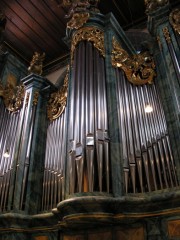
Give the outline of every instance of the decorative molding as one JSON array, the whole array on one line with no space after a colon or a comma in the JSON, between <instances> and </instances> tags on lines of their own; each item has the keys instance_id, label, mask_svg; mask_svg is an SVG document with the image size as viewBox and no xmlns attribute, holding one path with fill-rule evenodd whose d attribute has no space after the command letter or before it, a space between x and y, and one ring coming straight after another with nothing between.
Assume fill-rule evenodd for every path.
<instances>
[{"instance_id":1,"label":"decorative molding","mask_svg":"<svg viewBox=\"0 0 180 240\"><path fill-rule=\"evenodd\" d=\"M174 9L170 14L169 17L169 21L173 28L175 32L178 32L176 33L180 34L180 8L178 8Z\"/></svg>"},{"instance_id":2,"label":"decorative molding","mask_svg":"<svg viewBox=\"0 0 180 240\"><path fill-rule=\"evenodd\" d=\"M167 42L167 43L171 43L171 39L169 31L167 27L163 28L163 33L165 38Z\"/></svg>"},{"instance_id":3,"label":"decorative molding","mask_svg":"<svg viewBox=\"0 0 180 240\"><path fill-rule=\"evenodd\" d=\"M156 76L155 69L155 65L153 59L149 54L150 53L146 52L138 54L131 56L125 51L114 37L112 42L113 46L112 55L112 63L113 67L117 67L122 69L124 71L128 81L136 85L141 85L149 83L150 84L152 83L155 76Z\"/></svg>"},{"instance_id":4,"label":"decorative molding","mask_svg":"<svg viewBox=\"0 0 180 240\"><path fill-rule=\"evenodd\" d=\"M69 72L68 72L65 77L63 86L56 92L52 93L48 102L47 109L47 115L49 120L52 121L56 119L61 116L61 115L64 111L66 106L67 99L68 85L68 78Z\"/></svg>"},{"instance_id":5,"label":"decorative molding","mask_svg":"<svg viewBox=\"0 0 180 240\"><path fill-rule=\"evenodd\" d=\"M82 27L88 20L90 16L91 15L87 12L83 13L74 13L71 19L67 24L67 28L72 29L78 29Z\"/></svg>"},{"instance_id":6,"label":"decorative molding","mask_svg":"<svg viewBox=\"0 0 180 240\"><path fill-rule=\"evenodd\" d=\"M93 42L94 47L98 50L103 57L105 57L104 37L104 32L100 29L96 27L84 27L75 32L75 33L72 38L71 51L71 59L73 59L73 55L76 47L79 42L82 41L88 41Z\"/></svg>"},{"instance_id":7,"label":"decorative molding","mask_svg":"<svg viewBox=\"0 0 180 240\"><path fill-rule=\"evenodd\" d=\"M34 52L34 54L32 58L32 62L31 60L30 65L28 68L28 72L30 73L33 73L39 75L41 75L42 74L43 62L45 58L45 54L44 52L41 56L41 54L37 52Z\"/></svg>"},{"instance_id":8,"label":"decorative molding","mask_svg":"<svg viewBox=\"0 0 180 240\"><path fill-rule=\"evenodd\" d=\"M5 87L1 84L0 85L0 97L2 97L4 101L5 106L10 112L14 112L18 111L22 107L24 99L25 93L25 89L24 85L20 84L21 85L17 86L17 81L14 75L10 74L8 76L7 83Z\"/></svg>"},{"instance_id":9,"label":"decorative molding","mask_svg":"<svg viewBox=\"0 0 180 240\"><path fill-rule=\"evenodd\" d=\"M145 0L146 9L146 13L148 14L153 12L161 8L162 7L163 7L169 4L169 1L167 0Z\"/></svg>"}]
</instances>

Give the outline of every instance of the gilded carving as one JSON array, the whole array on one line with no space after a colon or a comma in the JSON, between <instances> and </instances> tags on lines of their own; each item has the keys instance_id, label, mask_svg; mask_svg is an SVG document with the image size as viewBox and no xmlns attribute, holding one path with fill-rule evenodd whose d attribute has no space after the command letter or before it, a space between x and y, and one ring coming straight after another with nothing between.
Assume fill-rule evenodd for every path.
<instances>
[{"instance_id":1,"label":"gilded carving","mask_svg":"<svg viewBox=\"0 0 180 240\"><path fill-rule=\"evenodd\" d=\"M168 4L170 2L167 0L145 0L146 10L146 12L147 14L155 11L164 6Z\"/></svg>"},{"instance_id":2,"label":"gilded carving","mask_svg":"<svg viewBox=\"0 0 180 240\"><path fill-rule=\"evenodd\" d=\"M0 97L2 97L4 101L5 106L9 111L14 112L18 111L22 106L24 99L25 93L25 89L23 85L22 84L18 86L17 87L17 82L15 77L11 74L9 74L7 81L7 83L5 87L1 84L0 85Z\"/></svg>"},{"instance_id":3,"label":"gilded carving","mask_svg":"<svg viewBox=\"0 0 180 240\"><path fill-rule=\"evenodd\" d=\"M39 96L39 92L37 90L34 94L33 105L37 105Z\"/></svg>"},{"instance_id":4,"label":"gilded carving","mask_svg":"<svg viewBox=\"0 0 180 240\"><path fill-rule=\"evenodd\" d=\"M45 58L45 54L44 52L41 56L41 54L37 52L35 52L32 58L32 62L31 60L30 65L28 68L28 72L30 73L34 73L39 75L43 74L42 73L43 62Z\"/></svg>"},{"instance_id":5,"label":"gilded carving","mask_svg":"<svg viewBox=\"0 0 180 240\"><path fill-rule=\"evenodd\" d=\"M72 18L71 19L67 24L67 28L72 29L78 29L84 25L88 20L90 15L88 14L90 13L86 12L84 13L74 13Z\"/></svg>"},{"instance_id":6,"label":"gilded carving","mask_svg":"<svg viewBox=\"0 0 180 240\"><path fill-rule=\"evenodd\" d=\"M49 120L52 121L56 119L61 116L61 115L65 109L67 99L68 83L68 74L67 72L65 79L64 78L64 83L62 87L56 92L52 93L48 102L47 109L47 115Z\"/></svg>"},{"instance_id":7,"label":"gilded carving","mask_svg":"<svg viewBox=\"0 0 180 240\"><path fill-rule=\"evenodd\" d=\"M118 67L122 69L124 71L128 81L136 85L142 85L148 83L152 83L155 76L156 76L155 71L155 65L153 60L151 56L146 52L138 54L131 56L123 49L122 48L115 38L113 38L112 62L113 67Z\"/></svg>"},{"instance_id":8,"label":"gilded carving","mask_svg":"<svg viewBox=\"0 0 180 240\"><path fill-rule=\"evenodd\" d=\"M175 31L179 34L180 34L180 9L178 8L175 9L170 13L169 18L170 23Z\"/></svg>"},{"instance_id":9,"label":"gilded carving","mask_svg":"<svg viewBox=\"0 0 180 240\"><path fill-rule=\"evenodd\" d=\"M168 43L172 42L171 41L171 39L168 28L166 27L164 28L163 29L163 33L165 38Z\"/></svg>"},{"instance_id":10,"label":"gilded carving","mask_svg":"<svg viewBox=\"0 0 180 240\"><path fill-rule=\"evenodd\" d=\"M72 60L73 58L74 51L77 45L80 41L88 41L93 42L94 47L98 49L101 55L105 57L104 37L104 32L98 28L96 27L84 27L75 32L75 33L72 38L71 52L71 56Z\"/></svg>"}]
</instances>

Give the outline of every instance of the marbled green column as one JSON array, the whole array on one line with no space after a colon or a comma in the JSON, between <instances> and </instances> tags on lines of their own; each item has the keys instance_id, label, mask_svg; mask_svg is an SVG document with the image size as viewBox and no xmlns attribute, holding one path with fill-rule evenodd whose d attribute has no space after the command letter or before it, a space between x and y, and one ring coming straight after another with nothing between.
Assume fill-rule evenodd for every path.
<instances>
[{"instance_id":1,"label":"marbled green column","mask_svg":"<svg viewBox=\"0 0 180 240\"><path fill-rule=\"evenodd\" d=\"M157 84L164 109L167 122L168 130L172 147L174 157L177 171L178 178L180 181L180 123L179 119L180 115L180 73L178 74L177 70L178 66L174 63L173 54L175 58L178 53L178 45L171 26L169 22L169 7L168 3L162 1L162 5L153 9L148 12L148 28L150 32L157 40L157 45L159 42L159 48L155 48L154 55L157 71L157 77L156 84ZM165 29L167 29L169 33L165 34Z\"/></svg>"},{"instance_id":2,"label":"marbled green column","mask_svg":"<svg viewBox=\"0 0 180 240\"><path fill-rule=\"evenodd\" d=\"M123 30L116 21L116 20L112 14L105 15L105 44L106 54L105 58L106 70L106 79L107 93L108 115L109 124L110 146L111 171L112 173L112 183L113 193L115 197L122 196L124 193L123 165L122 145L123 141L121 133L120 124L118 117L117 102L117 96L116 92L117 84L116 86L118 80L116 79L115 70L112 64L111 58L112 54L112 41L114 36L119 41L125 50L132 54L136 52L135 51L125 34Z\"/></svg>"},{"instance_id":3,"label":"marbled green column","mask_svg":"<svg viewBox=\"0 0 180 240\"><path fill-rule=\"evenodd\" d=\"M24 104L21 114L17 136L17 142L14 165L14 171L12 177L12 183L15 183L14 188L11 184L10 193L10 197L11 201L10 206L12 206L13 210L17 212L22 210L29 214L34 214L38 212L41 200L42 192L42 187L43 171L45 151L46 132L47 128L46 107L46 95L42 89L50 87L50 83L44 78L34 74L32 74L21 80L25 86L26 92ZM30 154L27 154L29 150Z\"/></svg>"}]
</instances>

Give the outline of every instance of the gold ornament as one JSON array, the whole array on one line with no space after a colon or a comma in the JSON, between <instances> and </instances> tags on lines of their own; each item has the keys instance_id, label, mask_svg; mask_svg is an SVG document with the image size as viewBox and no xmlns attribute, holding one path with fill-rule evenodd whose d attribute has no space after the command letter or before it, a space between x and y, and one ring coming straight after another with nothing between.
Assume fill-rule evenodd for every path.
<instances>
[{"instance_id":1,"label":"gold ornament","mask_svg":"<svg viewBox=\"0 0 180 240\"><path fill-rule=\"evenodd\" d=\"M113 36L113 40L112 61L112 66L120 68L124 71L128 81L136 85L142 85L148 83L152 84L151 83L153 82L153 78L156 76L155 71L155 65L153 60L151 56L146 52L138 54L131 56L123 49L122 48L115 38Z\"/></svg>"},{"instance_id":2,"label":"gold ornament","mask_svg":"<svg viewBox=\"0 0 180 240\"><path fill-rule=\"evenodd\" d=\"M28 69L29 74L30 73L34 73L39 75L43 74L42 73L43 62L45 58L45 54L44 52L41 56L41 54L37 52L35 52L32 58L32 60Z\"/></svg>"},{"instance_id":3,"label":"gold ornament","mask_svg":"<svg viewBox=\"0 0 180 240\"><path fill-rule=\"evenodd\" d=\"M14 112L18 111L22 107L24 99L25 94L25 90L24 85L20 84L21 85L17 86L17 81L13 74L9 74L8 77L6 86L4 88L2 84L0 84L0 97L2 97L4 101L5 106L9 111Z\"/></svg>"},{"instance_id":4,"label":"gold ornament","mask_svg":"<svg viewBox=\"0 0 180 240\"><path fill-rule=\"evenodd\" d=\"M99 50L100 54L104 57L105 57L104 37L104 32L100 29L96 27L84 27L75 32L75 33L72 38L71 52L71 56L72 60L73 58L74 51L77 45L80 41L88 41L93 42L94 47L98 50Z\"/></svg>"},{"instance_id":5,"label":"gold ornament","mask_svg":"<svg viewBox=\"0 0 180 240\"><path fill-rule=\"evenodd\" d=\"M88 20L90 15L88 14L90 13L74 13L72 18L67 24L67 28L72 29L78 29L84 25Z\"/></svg>"},{"instance_id":6,"label":"gold ornament","mask_svg":"<svg viewBox=\"0 0 180 240\"><path fill-rule=\"evenodd\" d=\"M47 109L47 115L49 120L52 121L56 119L61 116L61 115L64 111L66 106L67 97L68 87L68 74L67 72L65 79L64 78L64 83L62 87L56 92L52 93L48 102Z\"/></svg>"}]
</instances>

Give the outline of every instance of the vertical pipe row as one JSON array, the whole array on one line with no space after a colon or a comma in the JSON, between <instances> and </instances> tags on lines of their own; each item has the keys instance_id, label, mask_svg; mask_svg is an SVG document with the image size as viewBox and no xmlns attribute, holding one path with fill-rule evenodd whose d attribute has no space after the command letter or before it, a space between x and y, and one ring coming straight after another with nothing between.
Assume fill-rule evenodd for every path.
<instances>
[{"instance_id":1,"label":"vertical pipe row","mask_svg":"<svg viewBox=\"0 0 180 240\"><path fill-rule=\"evenodd\" d=\"M64 172L65 150L66 136L65 132L66 126L65 128L66 122L66 108L65 110L60 117L52 122L50 122L47 130L46 149L45 160L44 173L43 184L42 205L41 210L43 211L47 211L57 206L57 203L61 201L63 199L64 195L63 190L64 192L64 183L63 185L64 177Z\"/></svg>"},{"instance_id":2,"label":"vertical pipe row","mask_svg":"<svg viewBox=\"0 0 180 240\"><path fill-rule=\"evenodd\" d=\"M122 142L124 177L124 184L125 192L140 192L157 190L169 187L173 187L178 185L172 151L170 146L165 117L155 85L134 86L125 79L124 75L120 70L116 69L117 87L116 93L118 98L118 102L117 104L120 127L120 131L122 138ZM147 113L145 110L146 105L151 105L153 110L152 112ZM138 182L135 180L137 179L136 174L138 177Z\"/></svg>"},{"instance_id":3,"label":"vertical pipe row","mask_svg":"<svg viewBox=\"0 0 180 240\"><path fill-rule=\"evenodd\" d=\"M4 105L1 101L0 110L0 207L1 211L6 211L7 209L8 198L10 181L11 177L12 166L14 157L15 142L18 122L19 120L20 112L12 113L8 112L4 106ZM4 155L6 152L10 155L6 157Z\"/></svg>"},{"instance_id":4,"label":"vertical pipe row","mask_svg":"<svg viewBox=\"0 0 180 240\"><path fill-rule=\"evenodd\" d=\"M75 134L69 133L69 142L71 146L69 153L69 188L70 194L77 192L98 190L99 191L105 191L109 192L110 179L109 178L109 142L107 132L107 111L105 77L105 70L104 59L100 55L98 50L94 48L91 42L80 42L75 51L74 59L72 85L70 99L70 120L71 116L76 120L72 130ZM73 182L77 182L77 186L74 186ZM75 161L76 168L74 171L74 162ZM74 99L73 105L72 103L72 99ZM94 188L96 184L98 186ZM72 134L73 138L71 139Z\"/></svg>"}]
</instances>

